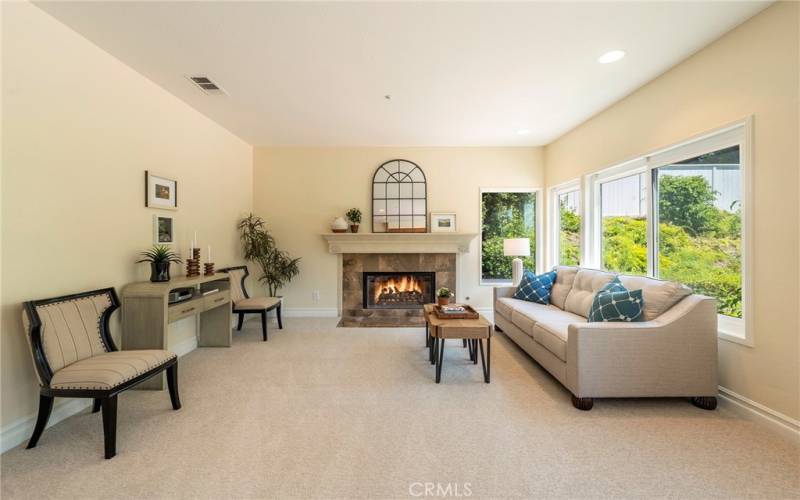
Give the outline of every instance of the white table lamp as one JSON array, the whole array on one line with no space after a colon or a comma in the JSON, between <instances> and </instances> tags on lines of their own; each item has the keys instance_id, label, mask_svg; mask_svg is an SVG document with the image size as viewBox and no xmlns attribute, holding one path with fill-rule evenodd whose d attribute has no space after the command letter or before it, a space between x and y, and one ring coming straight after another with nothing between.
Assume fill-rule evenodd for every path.
<instances>
[{"instance_id":1,"label":"white table lamp","mask_svg":"<svg viewBox=\"0 0 800 500\"><path fill-rule=\"evenodd\" d=\"M523 263L521 257L525 257L530 256L530 238L512 238L503 240L504 256L511 256L515 257L512 262L512 286L518 286L522 278L523 272Z\"/></svg>"}]
</instances>

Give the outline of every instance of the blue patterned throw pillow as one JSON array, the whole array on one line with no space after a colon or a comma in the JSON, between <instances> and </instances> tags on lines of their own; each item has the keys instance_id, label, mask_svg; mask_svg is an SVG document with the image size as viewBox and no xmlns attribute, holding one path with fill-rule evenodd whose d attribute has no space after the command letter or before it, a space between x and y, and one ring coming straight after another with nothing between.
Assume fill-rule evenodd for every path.
<instances>
[{"instance_id":1,"label":"blue patterned throw pillow","mask_svg":"<svg viewBox=\"0 0 800 500\"><path fill-rule=\"evenodd\" d=\"M597 293L610 292L625 292L628 290L624 286L620 281L618 277L615 276L613 280L602 287Z\"/></svg>"},{"instance_id":2,"label":"blue patterned throw pillow","mask_svg":"<svg viewBox=\"0 0 800 500\"><path fill-rule=\"evenodd\" d=\"M599 290L593 300L588 318L588 322L634 322L643 321L644 302L641 290L627 290L617 278Z\"/></svg>"},{"instance_id":3,"label":"blue patterned throw pillow","mask_svg":"<svg viewBox=\"0 0 800 500\"><path fill-rule=\"evenodd\" d=\"M513 298L544 304L549 304L551 289L556 278L556 272L553 271L536 276L532 271L525 271L522 279L513 296Z\"/></svg>"}]
</instances>

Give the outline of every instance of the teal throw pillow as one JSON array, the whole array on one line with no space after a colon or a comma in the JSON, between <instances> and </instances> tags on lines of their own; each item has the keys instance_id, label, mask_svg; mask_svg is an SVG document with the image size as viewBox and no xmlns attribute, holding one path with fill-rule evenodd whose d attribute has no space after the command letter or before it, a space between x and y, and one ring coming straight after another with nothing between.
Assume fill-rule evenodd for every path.
<instances>
[{"instance_id":1,"label":"teal throw pillow","mask_svg":"<svg viewBox=\"0 0 800 500\"><path fill-rule=\"evenodd\" d=\"M594 297L588 317L588 322L634 322L643 321L644 304L642 290L628 290L616 279L602 288Z\"/></svg>"},{"instance_id":2,"label":"teal throw pillow","mask_svg":"<svg viewBox=\"0 0 800 500\"><path fill-rule=\"evenodd\" d=\"M532 271L525 271L522 279L518 287L513 296L513 298L539 303L547 305L550 301L550 293L556 278L556 272L553 271L536 276Z\"/></svg>"}]
</instances>

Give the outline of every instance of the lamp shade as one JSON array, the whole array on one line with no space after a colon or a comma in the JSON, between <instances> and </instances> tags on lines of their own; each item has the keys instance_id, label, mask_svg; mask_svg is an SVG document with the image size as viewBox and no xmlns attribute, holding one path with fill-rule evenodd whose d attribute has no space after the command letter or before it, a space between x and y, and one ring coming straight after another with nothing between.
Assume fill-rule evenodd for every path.
<instances>
[{"instance_id":1,"label":"lamp shade","mask_svg":"<svg viewBox=\"0 0 800 500\"><path fill-rule=\"evenodd\" d=\"M530 256L530 238L512 238L510 239L504 239L503 242L504 256Z\"/></svg>"}]
</instances>

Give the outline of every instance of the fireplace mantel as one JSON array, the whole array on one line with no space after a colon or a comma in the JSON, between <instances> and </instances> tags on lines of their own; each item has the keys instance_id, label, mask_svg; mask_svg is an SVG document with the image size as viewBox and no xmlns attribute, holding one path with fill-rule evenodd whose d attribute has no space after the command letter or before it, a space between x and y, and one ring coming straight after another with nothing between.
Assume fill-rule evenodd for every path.
<instances>
[{"instance_id":1,"label":"fireplace mantel","mask_svg":"<svg viewBox=\"0 0 800 500\"><path fill-rule=\"evenodd\" d=\"M399 253L468 253L471 241L477 237L477 233L326 233L321 235L328 244L330 253L338 254L355 253L380 253L384 254Z\"/></svg>"}]
</instances>

